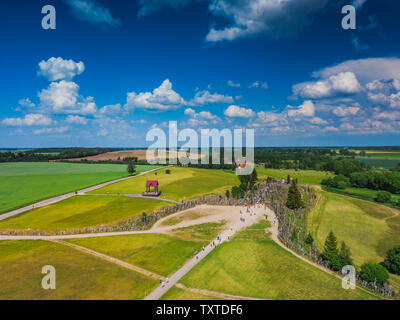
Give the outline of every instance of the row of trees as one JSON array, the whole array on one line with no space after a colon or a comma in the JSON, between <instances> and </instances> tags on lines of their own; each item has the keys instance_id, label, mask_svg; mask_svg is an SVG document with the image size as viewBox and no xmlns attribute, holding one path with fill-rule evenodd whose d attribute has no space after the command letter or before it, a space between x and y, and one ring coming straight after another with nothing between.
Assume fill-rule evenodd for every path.
<instances>
[{"instance_id":1,"label":"row of trees","mask_svg":"<svg viewBox=\"0 0 400 320\"><path fill-rule=\"evenodd\" d=\"M68 159L78 158L97 155L105 153L120 150L115 148L44 148L42 149L36 149L20 152L22 151L14 151L0 152L0 162L35 162L48 161Z\"/></svg>"}]
</instances>

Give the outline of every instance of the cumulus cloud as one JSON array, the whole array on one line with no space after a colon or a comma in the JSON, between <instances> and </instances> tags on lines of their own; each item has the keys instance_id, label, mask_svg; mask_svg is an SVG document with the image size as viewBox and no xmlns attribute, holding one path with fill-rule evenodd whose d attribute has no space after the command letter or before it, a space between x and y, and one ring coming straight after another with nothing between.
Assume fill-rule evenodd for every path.
<instances>
[{"instance_id":1,"label":"cumulus cloud","mask_svg":"<svg viewBox=\"0 0 400 320\"><path fill-rule=\"evenodd\" d=\"M233 22L231 25L220 29L212 28L205 39L210 42L214 42L226 40L234 40L238 38L251 36L263 33L268 33L276 37L278 37L293 33L298 29L310 23L313 14L323 8L329 2L326 0L288 0L284 1L278 0L239 0L235 1L225 0L213 0L209 6L210 12L217 16L221 16Z\"/></svg>"},{"instance_id":2,"label":"cumulus cloud","mask_svg":"<svg viewBox=\"0 0 400 320\"><path fill-rule=\"evenodd\" d=\"M303 104L296 108L294 108L290 106L288 106L288 116L291 117L303 117L301 116L308 117L313 117L315 114L315 108L313 102L309 100L308 100L303 103Z\"/></svg>"},{"instance_id":3,"label":"cumulus cloud","mask_svg":"<svg viewBox=\"0 0 400 320\"><path fill-rule=\"evenodd\" d=\"M309 121L313 124L318 125L325 125L329 123L325 120L319 117L314 117Z\"/></svg>"},{"instance_id":4,"label":"cumulus cloud","mask_svg":"<svg viewBox=\"0 0 400 320\"><path fill-rule=\"evenodd\" d=\"M64 0L65 3L70 6L72 14L80 20L89 22L94 24L98 24L108 26L116 26L120 25L119 19L112 17L110 11L101 4L95 0Z\"/></svg>"},{"instance_id":5,"label":"cumulus cloud","mask_svg":"<svg viewBox=\"0 0 400 320\"><path fill-rule=\"evenodd\" d=\"M342 106L340 106L333 109L333 114L339 117L344 117L353 116L357 114L360 110L360 108L356 106L348 107Z\"/></svg>"},{"instance_id":6,"label":"cumulus cloud","mask_svg":"<svg viewBox=\"0 0 400 320\"><path fill-rule=\"evenodd\" d=\"M27 108L34 108L35 106L35 105L29 98L26 98L19 100L19 102L18 102L20 106Z\"/></svg>"},{"instance_id":7,"label":"cumulus cloud","mask_svg":"<svg viewBox=\"0 0 400 320\"><path fill-rule=\"evenodd\" d=\"M328 98L343 95L349 95L358 93L362 91L362 87L358 81L356 75L352 72L341 72L337 74L329 76L327 79L320 80L315 82L307 82L298 84L293 87L293 91L296 96L300 96L303 98L313 99L317 99Z\"/></svg>"},{"instance_id":8,"label":"cumulus cloud","mask_svg":"<svg viewBox=\"0 0 400 320\"><path fill-rule=\"evenodd\" d=\"M234 105L232 105L228 107L224 112L225 115L232 118L234 117L241 118L250 118L255 116L255 114L253 110L252 109L248 109Z\"/></svg>"},{"instance_id":9,"label":"cumulus cloud","mask_svg":"<svg viewBox=\"0 0 400 320\"><path fill-rule=\"evenodd\" d=\"M66 119L66 122L70 124L86 125L88 123L88 119L84 117L78 116L69 115Z\"/></svg>"},{"instance_id":10,"label":"cumulus cloud","mask_svg":"<svg viewBox=\"0 0 400 320\"><path fill-rule=\"evenodd\" d=\"M38 75L45 77L50 81L65 80L70 80L77 75L79 75L84 72L85 68L84 63L80 61L81 62L75 62L72 60L65 60L59 56L58 58L52 57L46 61L44 60L39 63L39 68Z\"/></svg>"},{"instance_id":11,"label":"cumulus cloud","mask_svg":"<svg viewBox=\"0 0 400 320\"><path fill-rule=\"evenodd\" d=\"M79 93L79 86L73 82L63 80L59 82L52 82L48 88L43 90L38 94L42 110L50 113L61 114L76 114L87 115L97 113L97 107L92 97L83 98Z\"/></svg>"},{"instance_id":12,"label":"cumulus cloud","mask_svg":"<svg viewBox=\"0 0 400 320\"><path fill-rule=\"evenodd\" d=\"M9 126L44 126L51 125L53 122L51 118L42 114L28 114L23 118L7 118L3 119L1 123L4 125Z\"/></svg>"},{"instance_id":13,"label":"cumulus cloud","mask_svg":"<svg viewBox=\"0 0 400 320\"><path fill-rule=\"evenodd\" d=\"M138 108L155 111L162 111L175 110L179 108L185 104L185 100L176 92L172 88L172 84L169 79L165 79L159 88L153 89L153 92L147 92L139 93L131 92L127 94L127 102L124 108L129 111L135 109L133 108Z\"/></svg>"},{"instance_id":14,"label":"cumulus cloud","mask_svg":"<svg viewBox=\"0 0 400 320\"><path fill-rule=\"evenodd\" d=\"M216 93L211 94L209 91L205 90L206 91L201 91L196 93L194 98L188 103L188 105L193 106L200 106L209 104L214 103L233 103L234 99L230 96L226 96L222 94Z\"/></svg>"},{"instance_id":15,"label":"cumulus cloud","mask_svg":"<svg viewBox=\"0 0 400 320\"><path fill-rule=\"evenodd\" d=\"M214 124L218 123L221 119L218 116L214 115L210 112L206 111L202 111L197 113L191 108L187 108L184 113L185 115L189 115L191 118L188 122L190 126L208 125L209 121Z\"/></svg>"},{"instance_id":16,"label":"cumulus cloud","mask_svg":"<svg viewBox=\"0 0 400 320\"><path fill-rule=\"evenodd\" d=\"M394 79L400 79L400 58L368 58L367 59L349 60L334 66L322 69L313 73L312 76L316 78L326 79L333 75L345 72L353 72L362 85L375 80Z\"/></svg>"},{"instance_id":17,"label":"cumulus cloud","mask_svg":"<svg viewBox=\"0 0 400 320\"><path fill-rule=\"evenodd\" d=\"M121 104L116 104L112 105L109 105L105 106L99 110L100 114L112 116L118 115L122 111L122 107Z\"/></svg>"}]
</instances>

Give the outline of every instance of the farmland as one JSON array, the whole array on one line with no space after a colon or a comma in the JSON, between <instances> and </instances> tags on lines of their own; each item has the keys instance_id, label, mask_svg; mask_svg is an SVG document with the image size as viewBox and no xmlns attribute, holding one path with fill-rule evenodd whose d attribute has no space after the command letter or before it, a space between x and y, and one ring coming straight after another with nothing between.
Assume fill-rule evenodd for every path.
<instances>
[{"instance_id":1,"label":"farmland","mask_svg":"<svg viewBox=\"0 0 400 320\"><path fill-rule=\"evenodd\" d=\"M161 201L146 199L124 197L102 196L76 196L45 207L35 209L0 222L0 229L22 229L59 230L63 230L75 228L81 228L100 225L103 224L107 225L120 220L124 218L128 218L142 214L144 212L151 213L151 211L164 206L169 206L165 202Z\"/></svg>"},{"instance_id":2,"label":"farmland","mask_svg":"<svg viewBox=\"0 0 400 320\"><path fill-rule=\"evenodd\" d=\"M63 245L44 241L2 241L0 245L0 280L1 284L0 293L0 300L46 300L65 299L69 300L78 299L86 300L101 299L109 300L114 299L142 299L146 292L150 291L156 287L158 283L155 279L149 278L143 275L85 254ZM43 277L41 270L44 265L53 265L57 271L57 290L42 290L41 283Z\"/></svg>"},{"instance_id":3,"label":"farmland","mask_svg":"<svg viewBox=\"0 0 400 320\"><path fill-rule=\"evenodd\" d=\"M142 193L147 179L155 179L159 181L163 199L164 198L178 201L186 199L193 198L206 194L215 193L224 193L226 190L239 183L237 175L220 170L200 169L191 168L173 167L174 168L165 169L143 176L137 178L116 183L97 190L91 193L111 194ZM167 174L167 170L170 170L170 174Z\"/></svg>"},{"instance_id":4,"label":"farmland","mask_svg":"<svg viewBox=\"0 0 400 320\"><path fill-rule=\"evenodd\" d=\"M54 163L45 162L41 163L0 163L0 214L42 200L95 185L112 180L127 176L126 165L93 164L82 164ZM155 167L151 166L141 166L137 165L137 171L139 172L148 170Z\"/></svg>"}]
</instances>

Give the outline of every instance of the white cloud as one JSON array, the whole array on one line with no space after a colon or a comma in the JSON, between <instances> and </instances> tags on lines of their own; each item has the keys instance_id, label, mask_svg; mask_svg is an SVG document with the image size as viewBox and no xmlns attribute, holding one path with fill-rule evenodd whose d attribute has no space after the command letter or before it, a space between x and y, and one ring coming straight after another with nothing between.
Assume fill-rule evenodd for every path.
<instances>
[{"instance_id":1,"label":"white cloud","mask_svg":"<svg viewBox=\"0 0 400 320\"><path fill-rule=\"evenodd\" d=\"M120 21L112 16L109 10L101 4L95 0L64 0L64 2L68 4L71 8L72 14L79 19L85 21L95 24L101 24L107 26L116 26L120 25Z\"/></svg>"},{"instance_id":2,"label":"white cloud","mask_svg":"<svg viewBox=\"0 0 400 320\"><path fill-rule=\"evenodd\" d=\"M138 108L156 111L163 111L174 110L179 108L185 104L185 100L176 92L172 88L172 83L167 79L163 81L160 87L154 89L152 93L148 92L139 93L131 92L127 94L127 102L124 108L129 111L135 109L133 108Z\"/></svg>"},{"instance_id":3,"label":"white cloud","mask_svg":"<svg viewBox=\"0 0 400 320\"><path fill-rule=\"evenodd\" d=\"M254 117L255 115L254 111L252 109L248 109L234 105L230 105L224 112L224 114L229 117L248 118Z\"/></svg>"},{"instance_id":4,"label":"white cloud","mask_svg":"<svg viewBox=\"0 0 400 320\"><path fill-rule=\"evenodd\" d=\"M52 82L48 89L44 89L38 94L40 101L40 105L42 109L50 113L61 114L76 114L87 115L97 113L97 107L92 97L85 98L79 95L79 87L76 83L63 80L59 82Z\"/></svg>"},{"instance_id":5,"label":"white cloud","mask_svg":"<svg viewBox=\"0 0 400 320\"><path fill-rule=\"evenodd\" d=\"M27 108L34 108L35 106L35 105L29 98L25 98L25 99L18 100L20 101L18 102L20 106Z\"/></svg>"},{"instance_id":6,"label":"white cloud","mask_svg":"<svg viewBox=\"0 0 400 320\"><path fill-rule=\"evenodd\" d=\"M191 108L187 108L183 114L188 115L192 118L187 122L192 126L204 125L208 125L208 121L210 121L214 124L218 123L221 119L217 116L207 111L202 111L198 113L197 113Z\"/></svg>"},{"instance_id":7,"label":"white cloud","mask_svg":"<svg viewBox=\"0 0 400 320\"><path fill-rule=\"evenodd\" d=\"M97 132L97 136L102 137L104 137L108 135L108 130L104 129L101 130Z\"/></svg>"},{"instance_id":8,"label":"white cloud","mask_svg":"<svg viewBox=\"0 0 400 320\"><path fill-rule=\"evenodd\" d=\"M42 114L28 114L23 118L6 118L2 120L2 124L8 126L44 126L51 125L53 121L48 117Z\"/></svg>"},{"instance_id":9,"label":"white cloud","mask_svg":"<svg viewBox=\"0 0 400 320\"><path fill-rule=\"evenodd\" d=\"M83 62L75 62L72 60L65 60L59 56L58 58L52 57L46 61L44 60L39 63L39 68L38 75L45 77L50 81L65 80L70 80L77 75L79 75L85 71L85 67Z\"/></svg>"},{"instance_id":10,"label":"white cloud","mask_svg":"<svg viewBox=\"0 0 400 320\"><path fill-rule=\"evenodd\" d=\"M315 108L313 102L309 100L303 102L303 104L296 108L291 107L293 106L288 106L288 116L291 117L296 117L300 116L309 117L313 117L315 113Z\"/></svg>"},{"instance_id":11,"label":"white cloud","mask_svg":"<svg viewBox=\"0 0 400 320\"><path fill-rule=\"evenodd\" d=\"M213 0L209 6L209 10L216 16L223 16L228 20L233 21L233 25L220 29L211 28L205 40L212 42L227 40L234 40L238 38L251 36L263 33L268 33L276 37L278 37L293 33L303 26L309 24L312 20L311 15L323 8L327 4L328 0L288 0L284 1L280 0L240 0L236 1L222 0Z\"/></svg>"},{"instance_id":12,"label":"white cloud","mask_svg":"<svg viewBox=\"0 0 400 320\"><path fill-rule=\"evenodd\" d=\"M329 123L325 120L318 117L314 117L309 121L313 124L320 125L325 125Z\"/></svg>"},{"instance_id":13,"label":"white cloud","mask_svg":"<svg viewBox=\"0 0 400 320\"><path fill-rule=\"evenodd\" d=\"M351 107L339 106L332 110L333 114L339 117L344 117L353 116L357 114L360 110L360 108L356 106Z\"/></svg>"},{"instance_id":14,"label":"white cloud","mask_svg":"<svg viewBox=\"0 0 400 320\"><path fill-rule=\"evenodd\" d=\"M352 72L342 72L330 76L326 79L314 82L307 82L298 84L293 87L294 94L305 98L317 99L328 98L336 96L345 95L355 94L361 92L362 88L360 84L357 79L356 75Z\"/></svg>"},{"instance_id":15,"label":"white cloud","mask_svg":"<svg viewBox=\"0 0 400 320\"><path fill-rule=\"evenodd\" d=\"M343 72L353 72L362 85L375 80L396 79L400 79L400 58L367 58L369 59L349 60L332 67L325 68L312 74L313 78L319 78L326 79L333 75L336 75Z\"/></svg>"},{"instance_id":16,"label":"white cloud","mask_svg":"<svg viewBox=\"0 0 400 320\"><path fill-rule=\"evenodd\" d=\"M268 84L265 82L256 81L250 85L249 88L257 88L268 89Z\"/></svg>"},{"instance_id":17,"label":"white cloud","mask_svg":"<svg viewBox=\"0 0 400 320\"><path fill-rule=\"evenodd\" d=\"M116 104L114 105L109 105L105 106L99 110L100 114L114 116L114 115L118 115L122 110L122 106L120 104Z\"/></svg>"},{"instance_id":18,"label":"white cloud","mask_svg":"<svg viewBox=\"0 0 400 320\"><path fill-rule=\"evenodd\" d=\"M226 96L218 93L214 93L212 94L208 91L201 91L196 93L194 98L188 103L188 105L193 106L200 106L209 104L214 103L233 103L234 99L230 96Z\"/></svg>"},{"instance_id":19,"label":"white cloud","mask_svg":"<svg viewBox=\"0 0 400 320\"><path fill-rule=\"evenodd\" d=\"M227 83L228 86L233 87L241 87L241 84L239 83L235 83L231 80L230 79Z\"/></svg>"},{"instance_id":20,"label":"white cloud","mask_svg":"<svg viewBox=\"0 0 400 320\"><path fill-rule=\"evenodd\" d=\"M88 119L84 117L78 116L69 115L66 119L66 122L72 124L86 125L88 123Z\"/></svg>"},{"instance_id":21,"label":"white cloud","mask_svg":"<svg viewBox=\"0 0 400 320\"><path fill-rule=\"evenodd\" d=\"M63 127L49 128L38 129L33 131L33 132L35 135L46 134L51 134L64 133L70 130L71 128L67 126Z\"/></svg>"}]
</instances>

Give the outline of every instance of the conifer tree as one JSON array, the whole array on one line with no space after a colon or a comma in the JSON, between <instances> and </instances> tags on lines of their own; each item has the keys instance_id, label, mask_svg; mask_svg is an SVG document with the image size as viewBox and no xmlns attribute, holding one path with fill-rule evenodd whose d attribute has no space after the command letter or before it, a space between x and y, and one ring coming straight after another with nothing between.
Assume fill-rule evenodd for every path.
<instances>
[{"instance_id":1,"label":"conifer tree","mask_svg":"<svg viewBox=\"0 0 400 320\"><path fill-rule=\"evenodd\" d=\"M342 267L348 265L352 265L353 263L351 256L351 252L349 247L346 245L344 241L341 243L341 247L339 253L340 258L342 266Z\"/></svg>"},{"instance_id":2,"label":"conifer tree","mask_svg":"<svg viewBox=\"0 0 400 320\"><path fill-rule=\"evenodd\" d=\"M326 239L324 246L324 252L323 252L325 259L329 261L333 258L338 255L337 240L337 238L336 237L332 231L331 230L327 238Z\"/></svg>"},{"instance_id":3,"label":"conifer tree","mask_svg":"<svg viewBox=\"0 0 400 320\"><path fill-rule=\"evenodd\" d=\"M292 210L301 208L304 206L301 194L299 190L295 181L293 179L291 185L289 188L288 192L288 196L286 204L287 207Z\"/></svg>"}]
</instances>

